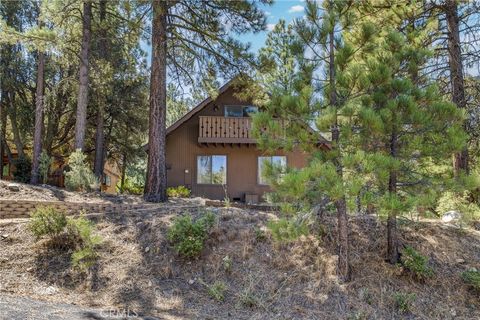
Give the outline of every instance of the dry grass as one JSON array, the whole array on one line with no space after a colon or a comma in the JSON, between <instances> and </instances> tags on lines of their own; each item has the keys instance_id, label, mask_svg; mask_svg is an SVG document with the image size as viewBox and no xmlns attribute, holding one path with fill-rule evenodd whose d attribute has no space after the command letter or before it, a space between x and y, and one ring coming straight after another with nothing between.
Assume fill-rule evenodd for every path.
<instances>
[{"instance_id":1,"label":"dry grass","mask_svg":"<svg viewBox=\"0 0 480 320\"><path fill-rule=\"evenodd\" d=\"M270 213L237 209L214 209L219 218L200 257L193 261L182 260L176 255L166 239L166 230L180 209L166 206L156 215L138 216L130 215L97 217L97 226L104 240L98 264L89 275L78 275L71 271L68 252L53 252L40 243L36 243L27 231L25 223L0 224L0 277L2 281L0 292L28 296L44 300L74 303L96 307L134 310L138 313L169 319L368 319L480 319L479 296L462 282L460 273L470 267L480 268L480 235L478 231L461 230L431 221L401 224L401 244L410 245L429 257L436 275L423 283L417 282L399 267L384 263L385 228L383 224L372 217L357 217L351 219L353 282L341 284L336 277L335 232L334 220L324 220L322 237L303 237L290 244L278 245L272 243L270 237L259 236L259 230L265 230L266 221L271 217ZM401 314L395 307L395 293L416 293L409 313ZM218 301L210 296L207 284L217 283L225 284L224 301ZM183 213L198 215L197 209L181 209ZM225 268L225 256L231 260L231 267Z\"/></svg>"}]
</instances>

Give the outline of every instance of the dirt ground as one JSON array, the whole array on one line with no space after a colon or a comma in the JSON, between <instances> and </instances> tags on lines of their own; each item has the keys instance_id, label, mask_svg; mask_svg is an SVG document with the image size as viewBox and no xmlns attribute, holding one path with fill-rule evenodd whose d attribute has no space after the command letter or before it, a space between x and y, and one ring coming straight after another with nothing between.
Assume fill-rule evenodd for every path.
<instances>
[{"instance_id":1,"label":"dirt ground","mask_svg":"<svg viewBox=\"0 0 480 320\"><path fill-rule=\"evenodd\" d=\"M0 292L42 300L76 304L88 307L110 308L119 312L132 310L136 313L167 319L480 319L480 294L469 288L460 277L461 272L472 267L480 268L480 235L478 231L461 229L432 221L399 223L401 243L413 247L428 257L436 273L433 277L423 282L415 281L403 268L385 263L385 225L372 216L352 217L351 222L351 253L354 279L348 284L342 284L335 275L336 265L334 220L326 218L315 236L303 237L292 243L280 245L273 242L265 226L268 219L275 217L272 213L234 208L209 208L219 217L200 258L190 262L178 257L166 239L166 231L173 218L179 214L197 215L204 207L190 209L173 204L158 209L155 213L101 216L96 218L98 232L104 239L100 251L100 260L89 275L80 275L72 271L69 252L47 250L42 241L36 243L28 231L26 222L0 222ZM415 293L410 311L402 313L396 307L394 295L401 293ZM226 290L223 301L216 300L209 293L207 288L216 282L224 283ZM227 260L231 260L231 268L226 267Z\"/></svg>"},{"instance_id":2,"label":"dirt ground","mask_svg":"<svg viewBox=\"0 0 480 320\"><path fill-rule=\"evenodd\" d=\"M139 203L143 202L142 196L126 195L113 195L97 192L71 192L64 189L48 185L41 185L37 186L15 182L0 180L0 200L26 200L49 201L87 202L101 202L124 203ZM9 184L18 187L18 191L14 191L9 188Z\"/></svg>"}]
</instances>

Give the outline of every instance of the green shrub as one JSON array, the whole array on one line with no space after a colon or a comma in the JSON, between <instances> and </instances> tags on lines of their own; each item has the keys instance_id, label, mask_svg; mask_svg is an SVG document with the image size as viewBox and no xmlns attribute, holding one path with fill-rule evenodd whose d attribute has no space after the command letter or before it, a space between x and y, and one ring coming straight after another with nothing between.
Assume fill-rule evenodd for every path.
<instances>
[{"instance_id":1,"label":"green shrub","mask_svg":"<svg viewBox=\"0 0 480 320\"><path fill-rule=\"evenodd\" d=\"M101 242L101 238L94 234L95 226L93 222L88 220L82 216L74 218L66 217L65 213L59 211L52 207L40 207L32 212L29 224L29 228L34 235L38 238L46 236L53 240L55 245L61 244L74 251L71 256L73 267L80 269L81 271L85 271L91 267L95 262L98 256L96 249Z\"/></svg>"},{"instance_id":2,"label":"green shrub","mask_svg":"<svg viewBox=\"0 0 480 320\"><path fill-rule=\"evenodd\" d=\"M102 240L98 235L94 235L95 226L93 222L82 216L74 218L69 218L67 224L67 232L69 237L73 239L76 247L71 257L73 267L77 268L82 271L85 271L92 267L98 258L98 254L96 250L99 244L101 244Z\"/></svg>"},{"instance_id":3,"label":"green shrub","mask_svg":"<svg viewBox=\"0 0 480 320\"><path fill-rule=\"evenodd\" d=\"M472 225L476 221L480 221L480 209L479 205L475 203L470 201L468 192L464 192L463 194L459 195L458 193L450 192L445 192L439 199L437 205L436 211L443 214L449 211L455 211L460 213L460 222L465 225Z\"/></svg>"},{"instance_id":4,"label":"green shrub","mask_svg":"<svg viewBox=\"0 0 480 320\"><path fill-rule=\"evenodd\" d=\"M211 285L210 285L206 283L202 280L200 278L199 282L203 284L206 288L209 295L213 298L218 301L222 301L224 300L224 296L226 289L226 284L220 281L216 281Z\"/></svg>"},{"instance_id":5,"label":"green shrub","mask_svg":"<svg viewBox=\"0 0 480 320\"><path fill-rule=\"evenodd\" d=\"M48 175L50 167L53 163L53 159L44 151L42 151L39 158L39 172L41 180L43 184L46 184L48 180Z\"/></svg>"},{"instance_id":6,"label":"green shrub","mask_svg":"<svg viewBox=\"0 0 480 320\"><path fill-rule=\"evenodd\" d=\"M428 264L428 257L424 256L408 245L402 252L401 260L404 267L410 271L417 279L422 280L433 276L434 272L432 268Z\"/></svg>"},{"instance_id":7,"label":"green shrub","mask_svg":"<svg viewBox=\"0 0 480 320\"><path fill-rule=\"evenodd\" d=\"M14 172L13 173L13 179L16 181L23 183L27 183L30 181L31 175L32 164L30 159L26 157L20 157L15 159L14 158L13 164L15 168Z\"/></svg>"},{"instance_id":8,"label":"green shrub","mask_svg":"<svg viewBox=\"0 0 480 320\"><path fill-rule=\"evenodd\" d=\"M232 258L230 256L226 255L222 260L223 268L226 271L224 272L230 273L232 268L233 264Z\"/></svg>"},{"instance_id":9,"label":"green shrub","mask_svg":"<svg viewBox=\"0 0 480 320\"><path fill-rule=\"evenodd\" d=\"M31 218L29 222L29 229L37 239L46 236L52 239L56 238L63 233L67 224L67 219L65 213L58 210L50 206L43 207L43 206L35 209L31 214Z\"/></svg>"},{"instance_id":10,"label":"green shrub","mask_svg":"<svg viewBox=\"0 0 480 320\"><path fill-rule=\"evenodd\" d=\"M187 187L183 186L178 186L176 187L171 187L167 188L167 193L168 197L180 197L185 198L190 197L191 191Z\"/></svg>"},{"instance_id":11,"label":"green shrub","mask_svg":"<svg viewBox=\"0 0 480 320\"><path fill-rule=\"evenodd\" d=\"M239 298L240 303L244 306L247 307L252 308L257 306L259 302L257 297L255 295L251 288L248 288L246 289L240 293Z\"/></svg>"},{"instance_id":12,"label":"green shrub","mask_svg":"<svg viewBox=\"0 0 480 320\"><path fill-rule=\"evenodd\" d=\"M265 231L258 227L255 227L254 230L255 238L256 242L263 242L267 240L267 235Z\"/></svg>"},{"instance_id":13,"label":"green shrub","mask_svg":"<svg viewBox=\"0 0 480 320\"><path fill-rule=\"evenodd\" d=\"M416 298L416 294L412 293L395 293L394 295L395 305L396 309L401 313L406 313L411 311L411 309L412 305Z\"/></svg>"},{"instance_id":14,"label":"green shrub","mask_svg":"<svg viewBox=\"0 0 480 320\"><path fill-rule=\"evenodd\" d=\"M203 214L199 219L193 220L191 216L187 215L176 218L168 231L168 239L173 245L178 254L187 258L192 258L199 255L203 249L204 243L207 238L209 231L215 222L215 217L213 213L209 212Z\"/></svg>"},{"instance_id":15,"label":"green shrub","mask_svg":"<svg viewBox=\"0 0 480 320\"><path fill-rule=\"evenodd\" d=\"M305 222L301 221L299 222L293 219L282 218L276 221L270 221L266 224L272 234L273 239L278 242L289 242L297 239L302 235L308 235L308 227Z\"/></svg>"},{"instance_id":16,"label":"green shrub","mask_svg":"<svg viewBox=\"0 0 480 320\"><path fill-rule=\"evenodd\" d=\"M67 189L77 191L87 191L91 190L98 189L99 184L97 179L91 170L86 162L86 155L83 154L79 148L74 152L69 156L68 165L70 169L65 175L65 185Z\"/></svg>"},{"instance_id":17,"label":"green shrub","mask_svg":"<svg viewBox=\"0 0 480 320\"><path fill-rule=\"evenodd\" d=\"M480 291L480 272L474 269L473 270L469 270L462 273L462 277L464 281L475 289L479 291Z\"/></svg>"},{"instance_id":18,"label":"green shrub","mask_svg":"<svg viewBox=\"0 0 480 320\"><path fill-rule=\"evenodd\" d=\"M121 185L121 180L117 183L116 187L116 191L122 193L132 194L135 195L139 195L143 194L144 189L144 185L142 184L137 183L132 179L126 176L123 187Z\"/></svg>"}]
</instances>

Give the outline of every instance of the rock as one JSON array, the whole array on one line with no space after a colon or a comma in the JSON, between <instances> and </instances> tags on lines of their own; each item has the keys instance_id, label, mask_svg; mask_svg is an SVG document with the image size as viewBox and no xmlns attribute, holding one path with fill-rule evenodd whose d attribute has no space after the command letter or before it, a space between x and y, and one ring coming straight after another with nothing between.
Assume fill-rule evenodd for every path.
<instances>
[{"instance_id":1,"label":"rock","mask_svg":"<svg viewBox=\"0 0 480 320\"><path fill-rule=\"evenodd\" d=\"M195 280L191 279L187 282L191 285L193 285L195 282Z\"/></svg>"},{"instance_id":2,"label":"rock","mask_svg":"<svg viewBox=\"0 0 480 320\"><path fill-rule=\"evenodd\" d=\"M1 237L3 239L5 239L9 237L9 234L2 234Z\"/></svg>"},{"instance_id":3,"label":"rock","mask_svg":"<svg viewBox=\"0 0 480 320\"><path fill-rule=\"evenodd\" d=\"M10 191L14 192L18 192L20 191L20 187L18 185L11 183L7 185L7 187Z\"/></svg>"},{"instance_id":4,"label":"rock","mask_svg":"<svg viewBox=\"0 0 480 320\"><path fill-rule=\"evenodd\" d=\"M150 247L147 246L145 249L145 253L148 253L150 251Z\"/></svg>"},{"instance_id":5,"label":"rock","mask_svg":"<svg viewBox=\"0 0 480 320\"><path fill-rule=\"evenodd\" d=\"M52 295L56 293L57 291L57 289L55 287L51 286L47 287L44 291L44 294L47 295Z\"/></svg>"},{"instance_id":6,"label":"rock","mask_svg":"<svg viewBox=\"0 0 480 320\"><path fill-rule=\"evenodd\" d=\"M460 219L461 214L459 212L455 211L448 211L442 215L442 221L445 222L450 222L455 221L459 219Z\"/></svg>"},{"instance_id":7,"label":"rock","mask_svg":"<svg viewBox=\"0 0 480 320\"><path fill-rule=\"evenodd\" d=\"M464 259L456 259L456 263L458 264L462 264L466 262L465 261Z\"/></svg>"}]
</instances>

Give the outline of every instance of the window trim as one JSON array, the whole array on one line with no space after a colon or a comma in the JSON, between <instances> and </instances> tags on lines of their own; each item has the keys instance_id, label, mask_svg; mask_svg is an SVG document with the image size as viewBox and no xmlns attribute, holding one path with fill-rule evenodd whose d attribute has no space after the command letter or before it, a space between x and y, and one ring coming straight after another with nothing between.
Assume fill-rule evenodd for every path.
<instances>
[{"instance_id":1,"label":"window trim","mask_svg":"<svg viewBox=\"0 0 480 320\"><path fill-rule=\"evenodd\" d=\"M227 118L242 118L251 117L247 114L246 116L245 113L245 109L251 107L253 107L257 109L257 113L258 111L258 106L252 105L231 104L230 104L228 105L224 105L224 117ZM240 116L233 116L227 115L226 109L229 107L241 107L241 111L242 115Z\"/></svg>"},{"instance_id":2,"label":"window trim","mask_svg":"<svg viewBox=\"0 0 480 320\"><path fill-rule=\"evenodd\" d=\"M267 183L261 183L260 178L261 180L260 173L260 165L259 167L260 162L260 158L270 158L271 162L273 159L273 157L281 157L285 158L285 168L289 167L288 166L288 159L287 155L274 155L270 156L266 155L261 155L257 156L257 185L262 186L271 186Z\"/></svg>"},{"instance_id":3,"label":"window trim","mask_svg":"<svg viewBox=\"0 0 480 320\"><path fill-rule=\"evenodd\" d=\"M197 185L208 186L222 186L227 185L228 181L228 156L225 154L197 154L196 157L196 164L195 169L196 167L196 172L195 176L196 182ZM217 183L203 183L199 182L199 170L198 161L199 157L213 157L215 156L220 156L225 157L225 183L215 184ZM213 167L213 159L211 162L211 167Z\"/></svg>"}]
</instances>

